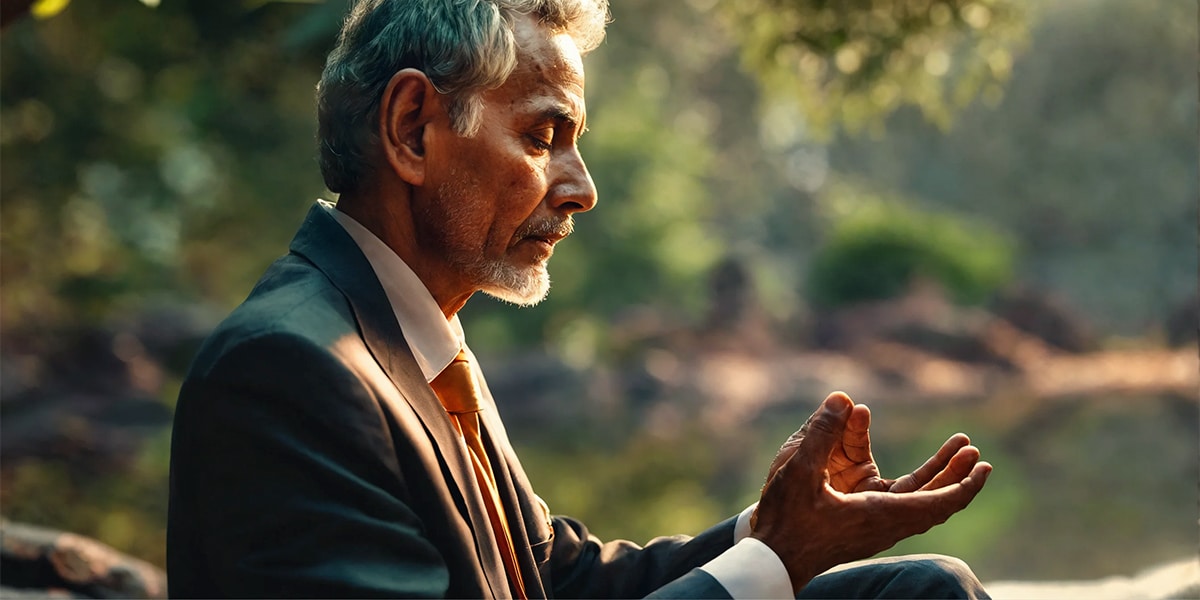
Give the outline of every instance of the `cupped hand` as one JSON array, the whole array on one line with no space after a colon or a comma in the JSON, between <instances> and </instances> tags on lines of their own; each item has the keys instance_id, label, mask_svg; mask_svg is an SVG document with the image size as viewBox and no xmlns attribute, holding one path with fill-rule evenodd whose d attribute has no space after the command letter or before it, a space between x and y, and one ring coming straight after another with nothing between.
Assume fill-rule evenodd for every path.
<instances>
[{"instance_id":1,"label":"cupped hand","mask_svg":"<svg viewBox=\"0 0 1200 600\"><path fill-rule=\"evenodd\" d=\"M870 412L864 407L856 407L845 394L832 393L798 432L789 438L772 464L761 499L751 521L752 534L773 549L786 566L797 591L813 577L837 564L872 556L903 539L929 530L969 504L982 488L991 470L963 434L952 436L922 467L896 480L882 479L871 455L869 437Z\"/></svg>"},{"instance_id":2,"label":"cupped hand","mask_svg":"<svg viewBox=\"0 0 1200 600\"><path fill-rule=\"evenodd\" d=\"M828 467L831 485L839 492L879 491L903 493L926 489L936 489L961 480L967 476L980 458L979 450L970 444L969 437L961 432L952 436L920 467L897 479L883 479L872 454L869 429L871 418L870 410L864 405L854 405L840 442L836 444L830 456Z\"/></svg>"},{"instance_id":3,"label":"cupped hand","mask_svg":"<svg viewBox=\"0 0 1200 600\"><path fill-rule=\"evenodd\" d=\"M922 465L904 476L894 479L884 479L872 454L870 436L871 413L866 405L856 405L843 392L834 392L825 401L838 396L837 402L847 402L851 407L841 438L835 444L829 458L828 470L831 485L839 492L880 491L902 493L925 489L935 489L961 480L968 475L980 458L979 450L970 444L969 436L960 432L953 435ZM794 433L783 445L769 468L767 480L770 481L778 470L794 453L819 412L813 414L801 429Z\"/></svg>"}]
</instances>

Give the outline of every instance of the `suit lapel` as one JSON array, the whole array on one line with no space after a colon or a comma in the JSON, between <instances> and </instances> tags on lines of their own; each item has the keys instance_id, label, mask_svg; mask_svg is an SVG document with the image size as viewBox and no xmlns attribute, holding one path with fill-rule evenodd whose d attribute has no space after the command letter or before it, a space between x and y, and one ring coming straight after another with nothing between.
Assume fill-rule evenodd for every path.
<instances>
[{"instance_id":1,"label":"suit lapel","mask_svg":"<svg viewBox=\"0 0 1200 600\"><path fill-rule=\"evenodd\" d=\"M548 523L543 526L542 522L549 519L544 507L536 497L510 443L485 379L481 375L479 379L485 408L481 413L487 449L497 481L497 486L509 523L528 598L546 598L547 594L542 584L542 577L538 570L539 562L535 557L532 548L535 543L547 543L551 529Z\"/></svg>"},{"instance_id":2,"label":"suit lapel","mask_svg":"<svg viewBox=\"0 0 1200 600\"><path fill-rule=\"evenodd\" d=\"M351 237L325 208L319 204L311 209L291 245L291 251L306 258L325 274L349 301L368 349L418 416L439 450L458 489L459 512L467 518L475 535L476 550L494 597L511 597L504 568L495 551L496 542L480 492L474 480L473 469L465 447L450 422L440 402L429 386L411 353L385 293L369 263Z\"/></svg>"}]
</instances>

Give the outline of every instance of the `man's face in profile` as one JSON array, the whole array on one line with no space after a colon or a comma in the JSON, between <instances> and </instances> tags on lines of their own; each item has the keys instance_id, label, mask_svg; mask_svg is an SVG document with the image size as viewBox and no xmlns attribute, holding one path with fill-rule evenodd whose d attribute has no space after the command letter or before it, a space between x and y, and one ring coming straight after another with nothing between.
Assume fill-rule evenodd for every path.
<instances>
[{"instance_id":1,"label":"man's face in profile","mask_svg":"<svg viewBox=\"0 0 1200 600\"><path fill-rule=\"evenodd\" d=\"M481 92L483 106L480 130L469 138L446 132L428 137L426 182L414 202L414 220L421 245L437 255L454 270L444 276L493 296L522 305L532 305L545 298L550 285L546 266L556 243L572 231L572 213L590 210L596 201L596 191L576 144L585 124L584 75L579 51L570 36L543 28L531 17L520 17L513 26L518 48L518 67L502 86Z\"/></svg>"}]
</instances>

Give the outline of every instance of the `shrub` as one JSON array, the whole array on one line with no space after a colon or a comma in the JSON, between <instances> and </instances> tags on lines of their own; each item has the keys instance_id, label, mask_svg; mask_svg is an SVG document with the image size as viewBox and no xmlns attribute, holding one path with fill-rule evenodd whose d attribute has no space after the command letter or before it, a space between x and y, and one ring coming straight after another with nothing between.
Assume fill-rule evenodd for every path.
<instances>
[{"instance_id":1,"label":"shrub","mask_svg":"<svg viewBox=\"0 0 1200 600\"><path fill-rule=\"evenodd\" d=\"M898 203L882 203L864 207L838 220L824 246L819 248L811 264L807 280L808 299L818 308L830 308L863 301L892 298L903 294L915 279L924 278L939 282L954 301L961 304L980 304L1011 278L1014 250L1010 238L991 228L953 216L920 211Z\"/></svg>"}]
</instances>

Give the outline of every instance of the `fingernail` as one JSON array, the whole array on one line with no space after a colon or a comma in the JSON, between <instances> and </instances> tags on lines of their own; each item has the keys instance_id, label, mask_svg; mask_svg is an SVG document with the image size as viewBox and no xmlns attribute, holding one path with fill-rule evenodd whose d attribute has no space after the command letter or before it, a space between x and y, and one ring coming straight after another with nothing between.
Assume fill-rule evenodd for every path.
<instances>
[{"instance_id":1,"label":"fingernail","mask_svg":"<svg viewBox=\"0 0 1200 600\"><path fill-rule=\"evenodd\" d=\"M840 392L836 392L829 395L826 400L826 405L833 413L840 414L847 412L852 408L853 404L845 394Z\"/></svg>"}]
</instances>

